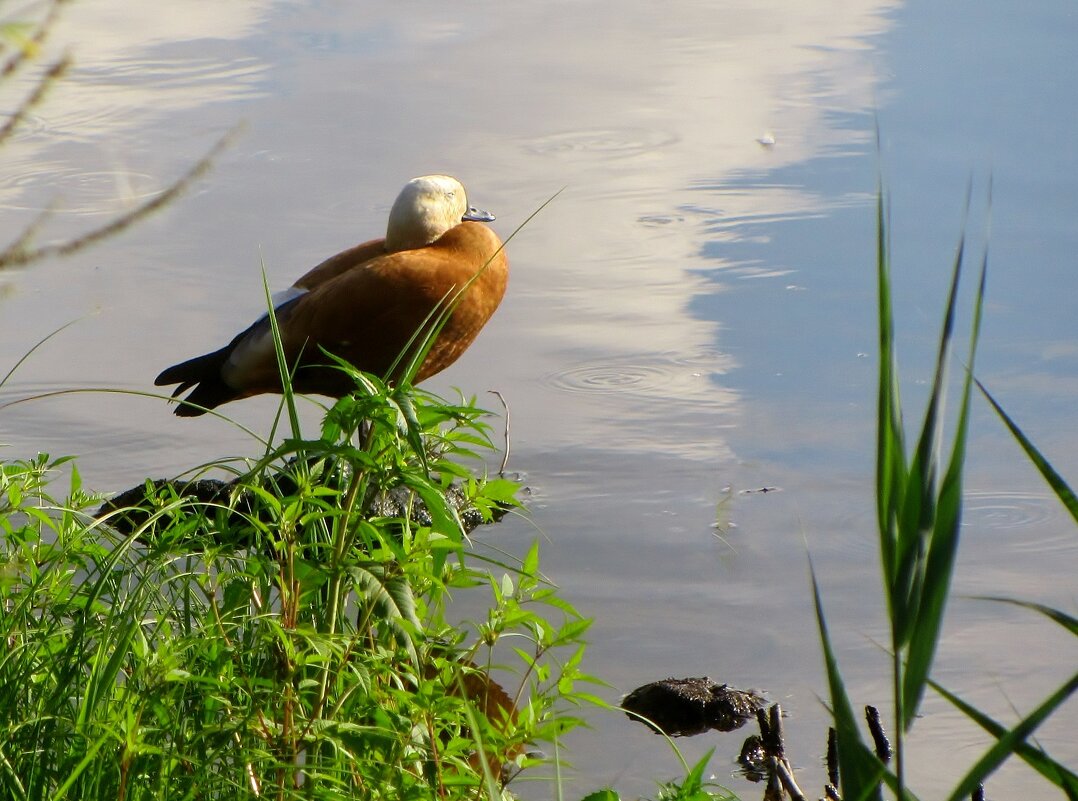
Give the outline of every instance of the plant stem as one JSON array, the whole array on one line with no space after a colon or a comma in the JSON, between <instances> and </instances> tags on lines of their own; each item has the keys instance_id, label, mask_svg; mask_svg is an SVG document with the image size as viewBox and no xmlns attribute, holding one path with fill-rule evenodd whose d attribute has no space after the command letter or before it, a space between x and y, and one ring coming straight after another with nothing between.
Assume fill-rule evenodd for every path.
<instances>
[{"instance_id":1,"label":"plant stem","mask_svg":"<svg viewBox=\"0 0 1078 801\"><path fill-rule=\"evenodd\" d=\"M897 790L896 795L897 801L906 801L906 791L904 777L904 733L903 720L904 698L904 682L903 665L900 648L894 639L892 645L892 672L894 701L895 741L895 771Z\"/></svg>"}]
</instances>

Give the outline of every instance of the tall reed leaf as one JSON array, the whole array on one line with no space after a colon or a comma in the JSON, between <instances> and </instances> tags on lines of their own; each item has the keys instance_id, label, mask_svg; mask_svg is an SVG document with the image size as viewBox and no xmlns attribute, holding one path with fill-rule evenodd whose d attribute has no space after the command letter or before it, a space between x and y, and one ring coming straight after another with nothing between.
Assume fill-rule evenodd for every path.
<instances>
[{"instance_id":1,"label":"tall reed leaf","mask_svg":"<svg viewBox=\"0 0 1078 801\"><path fill-rule=\"evenodd\" d=\"M1061 788L1072 801L1078 801L1078 776L1063 765L1049 757L1043 750L1023 741L1015 746L1014 752L1035 770L1056 786ZM931 682L931 687L999 741L1008 735L1008 730L1004 726L983 713L935 682ZM1068 697L1064 694L1060 699L1060 703ZM1073 680L1071 684L1073 690Z\"/></svg>"},{"instance_id":2,"label":"tall reed leaf","mask_svg":"<svg viewBox=\"0 0 1078 801\"><path fill-rule=\"evenodd\" d=\"M877 195L877 264L879 343L879 368L877 454L877 502L882 564L886 582L890 586L896 574L896 510L902 507L905 485L906 468L901 408L894 343L894 330L890 289L890 273L887 211L882 187ZM892 596L889 592L887 598L892 616L895 612Z\"/></svg>"},{"instance_id":3,"label":"tall reed leaf","mask_svg":"<svg viewBox=\"0 0 1078 801\"><path fill-rule=\"evenodd\" d=\"M969 796L979 784L1021 746L1037 727L1078 689L1078 672L1031 713L1013 728L1006 732L970 770L957 785L949 797L947 801L958 801Z\"/></svg>"},{"instance_id":4,"label":"tall reed leaf","mask_svg":"<svg viewBox=\"0 0 1078 801\"><path fill-rule=\"evenodd\" d=\"M935 521L927 547L918 607L910 634L904 692L903 726L908 729L912 722L923 695L938 640L958 547L961 518L962 488L962 468L965 458L974 363L982 316L987 270L987 252L982 260L973 313L967 362L960 409L949 463L936 499ZM961 245L955 264L955 277L948 306L948 318L952 316L958 276L961 268L962 250ZM941 370L943 341L941 343Z\"/></svg>"},{"instance_id":5,"label":"tall reed leaf","mask_svg":"<svg viewBox=\"0 0 1078 801\"><path fill-rule=\"evenodd\" d=\"M1019 443L1029 458L1050 486L1055 494L1064 505L1074 520L1078 524L1078 498L1070 487L1008 415L980 381L977 381L977 386Z\"/></svg>"},{"instance_id":6,"label":"tall reed leaf","mask_svg":"<svg viewBox=\"0 0 1078 801\"><path fill-rule=\"evenodd\" d=\"M817 581L810 560L810 572L813 590L816 615L824 654L834 721L837 734L839 773L843 798L853 801L882 800L882 789L880 784L885 768L863 741L830 641Z\"/></svg>"},{"instance_id":7,"label":"tall reed leaf","mask_svg":"<svg viewBox=\"0 0 1078 801\"><path fill-rule=\"evenodd\" d=\"M979 332L988 256L982 262L974 310L966 374L957 424L948 464L941 482L939 443L949 353L953 336L959 285L965 253L965 235L960 238L952 271L931 389L915 451L907 466L896 364L891 289L888 220L884 193L880 188L877 205L880 362L878 396L877 498L882 567L892 626L892 646L895 662L895 723L902 732L909 729L922 699L935 651L954 564L960 528L963 462L965 455L973 366ZM966 211L968 216L969 194L967 190Z\"/></svg>"}]
</instances>

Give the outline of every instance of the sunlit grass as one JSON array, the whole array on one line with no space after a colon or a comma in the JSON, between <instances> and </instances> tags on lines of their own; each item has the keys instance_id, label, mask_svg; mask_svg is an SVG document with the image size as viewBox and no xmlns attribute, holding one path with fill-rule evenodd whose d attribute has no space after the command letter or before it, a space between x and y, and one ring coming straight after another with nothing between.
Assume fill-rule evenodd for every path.
<instances>
[{"instance_id":1,"label":"sunlit grass","mask_svg":"<svg viewBox=\"0 0 1078 801\"><path fill-rule=\"evenodd\" d=\"M486 519L515 501L518 483L473 472L483 451L492 449L485 413L471 401L450 403L401 381L392 385L344 365L357 390L328 409L318 437L303 437L286 371L282 371L290 436L271 447L220 498L207 504L183 493L183 482L151 488L136 509L113 508L99 520L91 511L97 499L83 492L72 466L70 496L54 500L48 490L66 460L7 463L0 474L0 542L2 548L0 629L8 650L0 661L0 786L5 797L140 798L227 797L468 798L499 793L502 766L531 762L529 744L551 742L580 723L567 709L596 699L581 690L583 636L589 625L541 574L537 545L517 564L474 551L446 489L455 482ZM452 626L445 617L452 593L485 589L490 600L486 618ZM402 488L423 504L431 522L420 526L408 514L387 517L377 502L384 493Z\"/></svg>"}]
</instances>

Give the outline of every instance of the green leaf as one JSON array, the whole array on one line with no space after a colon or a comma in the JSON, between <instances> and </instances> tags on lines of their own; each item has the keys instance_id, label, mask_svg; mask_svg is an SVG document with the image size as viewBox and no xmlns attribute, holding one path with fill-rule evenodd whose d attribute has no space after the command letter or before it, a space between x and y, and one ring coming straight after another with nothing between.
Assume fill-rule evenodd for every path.
<instances>
[{"instance_id":1,"label":"green leaf","mask_svg":"<svg viewBox=\"0 0 1078 801\"><path fill-rule=\"evenodd\" d=\"M1044 478L1075 521L1078 524L1078 500L1074 492L1008 415L979 380L976 385L1000 417Z\"/></svg>"},{"instance_id":2,"label":"green leaf","mask_svg":"<svg viewBox=\"0 0 1078 801\"><path fill-rule=\"evenodd\" d=\"M903 507L906 476L905 450L896 362L890 280L888 214L881 182L877 195L877 273L878 297L879 376L877 408L877 448L876 487L878 522L881 545L881 558L888 594L889 608L893 616L895 599L890 591L897 577L897 525L898 511Z\"/></svg>"},{"instance_id":3,"label":"green leaf","mask_svg":"<svg viewBox=\"0 0 1078 801\"><path fill-rule=\"evenodd\" d=\"M998 737L997 741L966 774L952 792L947 801L960 801L968 796L1018 748L1036 729L1045 720L1071 696L1078 687L1078 673L1076 673L1031 713L1015 726Z\"/></svg>"},{"instance_id":4,"label":"green leaf","mask_svg":"<svg viewBox=\"0 0 1078 801\"><path fill-rule=\"evenodd\" d=\"M929 532L933 530L937 515L938 430L945 385L950 344L953 334L957 295L965 246L964 232L960 239L952 271L943 324L940 333L933 381L915 455L911 463L906 481L905 501L900 511L896 552L896 577L892 592L895 602L893 621L893 647L899 650L921 635L917 631L926 579L924 571ZM968 215L969 194L967 190L966 207Z\"/></svg>"},{"instance_id":5,"label":"green leaf","mask_svg":"<svg viewBox=\"0 0 1078 801\"><path fill-rule=\"evenodd\" d=\"M537 539L531 546L525 556L521 566L521 572L527 575L534 575L538 572L539 560L539 543Z\"/></svg>"},{"instance_id":6,"label":"green leaf","mask_svg":"<svg viewBox=\"0 0 1078 801\"><path fill-rule=\"evenodd\" d=\"M997 596L973 596L978 599L1011 604L1040 613L1062 626L1072 635L1078 636L1078 619L1060 611L1042 604Z\"/></svg>"},{"instance_id":7,"label":"green leaf","mask_svg":"<svg viewBox=\"0 0 1078 801\"><path fill-rule=\"evenodd\" d=\"M960 536L963 487L962 475L965 458L974 367L982 317L987 274L987 250L981 264L970 335L969 350L959 414L950 458L936 504L936 517L925 560L924 581L908 652L903 695L902 726L907 731L912 724L924 693L940 634L946 602L950 590ZM961 249L955 265L955 279L961 266Z\"/></svg>"},{"instance_id":8,"label":"green leaf","mask_svg":"<svg viewBox=\"0 0 1078 801\"><path fill-rule=\"evenodd\" d=\"M853 710L830 641L818 585L810 559L810 572L817 620L824 656L835 727L837 732L839 766L842 795L844 799L869 799L883 801L881 782L885 768L863 742Z\"/></svg>"},{"instance_id":9,"label":"green leaf","mask_svg":"<svg viewBox=\"0 0 1078 801\"><path fill-rule=\"evenodd\" d=\"M581 801L620 801L621 799L620 795L613 789L607 788L590 793L582 798Z\"/></svg>"},{"instance_id":10,"label":"green leaf","mask_svg":"<svg viewBox=\"0 0 1078 801\"><path fill-rule=\"evenodd\" d=\"M1037 748L1022 741L1013 752L1056 786L1064 790L1071 801L1078 799L1078 776ZM931 687L998 740L1006 737L1008 729L932 680Z\"/></svg>"}]
</instances>

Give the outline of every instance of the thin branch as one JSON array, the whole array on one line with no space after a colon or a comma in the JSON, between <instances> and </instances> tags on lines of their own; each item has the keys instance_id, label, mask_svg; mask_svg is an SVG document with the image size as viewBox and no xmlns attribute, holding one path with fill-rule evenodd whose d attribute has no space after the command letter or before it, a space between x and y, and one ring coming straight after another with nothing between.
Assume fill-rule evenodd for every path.
<instances>
[{"instance_id":1,"label":"thin branch","mask_svg":"<svg viewBox=\"0 0 1078 801\"><path fill-rule=\"evenodd\" d=\"M39 51L59 16L60 6L69 0L53 0L50 8L34 32L22 42L14 56L0 67L0 81L9 77L31 57Z\"/></svg>"},{"instance_id":2,"label":"thin branch","mask_svg":"<svg viewBox=\"0 0 1078 801\"><path fill-rule=\"evenodd\" d=\"M35 237L39 234L54 214L59 204L55 197L44 210L40 212L5 249L3 253L16 253L26 250ZM0 270L7 266L2 259L4 255L0 254Z\"/></svg>"},{"instance_id":3,"label":"thin branch","mask_svg":"<svg viewBox=\"0 0 1078 801\"><path fill-rule=\"evenodd\" d=\"M20 238L0 254L0 269L21 266L44 259L66 256L81 250L122 231L171 202L210 169L215 159L238 133L239 127L232 129L215 144L206 155L164 191L101 227L83 234L74 239L30 250L26 249L24 238Z\"/></svg>"},{"instance_id":4,"label":"thin branch","mask_svg":"<svg viewBox=\"0 0 1078 801\"><path fill-rule=\"evenodd\" d=\"M0 144L7 140L32 109L41 103L49 89L58 81L71 65L71 58L66 55L50 66L35 86L33 91L20 104L0 129Z\"/></svg>"}]
</instances>

